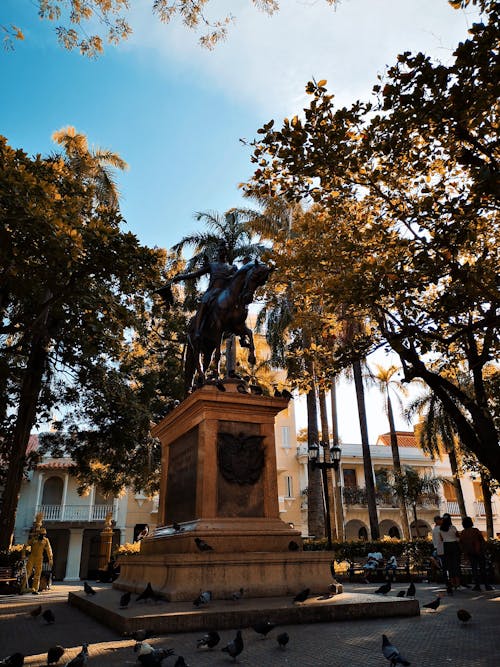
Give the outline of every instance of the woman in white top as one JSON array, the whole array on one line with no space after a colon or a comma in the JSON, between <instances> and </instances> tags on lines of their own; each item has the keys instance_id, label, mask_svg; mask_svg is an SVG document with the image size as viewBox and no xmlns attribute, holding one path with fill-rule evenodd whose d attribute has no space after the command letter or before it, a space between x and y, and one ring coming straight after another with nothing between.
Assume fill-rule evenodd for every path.
<instances>
[{"instance_id":1,"label":"woman in white top","mask_svg":"<svg viewBox=\"0 0 500 667\"><path fill-rule=\"evenodd\" d=\"M459 536L456 527L452 525L450 514L444 514L440 529L440 540L442 541L444 550L444 562L445 568L448 572L449 582L455 589L460 585L460 564L461 554L459 542Z\"/></svg>"}]
</instances>

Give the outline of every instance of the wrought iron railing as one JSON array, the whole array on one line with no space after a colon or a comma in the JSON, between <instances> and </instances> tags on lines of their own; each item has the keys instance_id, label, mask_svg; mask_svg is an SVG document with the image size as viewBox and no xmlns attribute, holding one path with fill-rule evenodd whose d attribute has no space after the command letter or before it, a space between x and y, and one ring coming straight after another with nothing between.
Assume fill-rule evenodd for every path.
<instances>
[{"instance_id":1,"label":"wrought iron railing","mask_svg":"<svg viewBox=\"0 0 500 667\"><path fill-rule=\"evenodd\" d=\"M482 501L474 501L474 506L475 516L485 516L485 511L484 502ZM492 512L494 516L497 514L497 511L495 502L493 500L492 505Z\"/></svg>"},{"instance_id":2,"label":"wrought iron railing","mask_svg":"<svg viewBox=\"0 0 500 667\"><path fill-rule=\"evenodd\" d=\"M42 511L44 521L68 521L72 522L103 521L109 513L113 513L113 518L116 519L116 509L115 505L95 505L39 505L36 510L37 513Z\"/></svg>"},{"instance_id":3,"label":"wrought iron railing","mask_svg":"<svg viewBox=\"0 0 500 667\"><path fill-rule=\"evenodd\" d=\"M452 516L460 516L461 514L458 502L456 501L445 501L445 512L451 515Z\"/></svg>"}]
</instances>

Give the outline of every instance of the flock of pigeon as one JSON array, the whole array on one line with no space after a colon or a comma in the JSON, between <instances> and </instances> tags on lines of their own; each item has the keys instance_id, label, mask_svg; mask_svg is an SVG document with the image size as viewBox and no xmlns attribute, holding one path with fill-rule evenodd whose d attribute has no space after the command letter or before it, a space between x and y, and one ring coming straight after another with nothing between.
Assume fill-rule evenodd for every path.
<instances>
[{"instance_id":1,"label":"flock of pigeon","mask_svg":"<svg viewBox=\"0 0 500 667\"><path fill-rule=\"evenodd\" d=\"M171 656L177 657L173 667L188 667L183 656L176 656L173 649L156 648L145 641L151 634L144 630L140 630L132 635L135 640L134 651L137 655L137 662L145 667L161 667L163 660ZM392 667L399 665L407 666L411 664L390 641L384 633L382 639L382 653ZM234 638L220 649L234 660L245 650L242 631L238 630ZM221 640L219 633L214 630L208 632L196 642L197 648L211 650L217 647ZM88 643L84 642L80 651L73 659L65 663L64 667L83 667L87 664L89 655ZM167 601L162 594L154 591L150 582L136 598L136 602L152 600L152 602ZM47 624L55 624L55 615L51 609L42 610L42 605L38 605L28 615L34 619L42 619ZM65 653L65 648L58 644L49 648L47 655L47 665L57 665ZM276 624L267 619L254 624L250 627L265 640ZM24 663L24 654L17 652L0 661L0 666L9 667L22 667ZM212 602L212 591L201 591L193 603L197 608ZM422 608L436 613L440 605L442 594L440 592L435 599L423 605ZM292 600L292 604L303 603L310 597L310 589L306 588L295 595ZM286 631L276 635L277 646L284 651L290 639ZM407 590L400 590L395 597L406 597L415 598L416 588L412 581ZM121 595L119 603L120 610L127 608L132 598L132 592L127 592ZM457 619L464 624L471 620L471 615L466 609L458 609ZM391 582L387 581L376 590L374 594L387 595L391 590ZM241 588L230 595L233 601L241 600L245 589ZM84 588L86 595L96 595L96 590L85 581ZM201 540L197 545L200 550L211 550L210 546ZM331 591L334 585L332 584L329 589Z\"/></svg>"}]
</instances>

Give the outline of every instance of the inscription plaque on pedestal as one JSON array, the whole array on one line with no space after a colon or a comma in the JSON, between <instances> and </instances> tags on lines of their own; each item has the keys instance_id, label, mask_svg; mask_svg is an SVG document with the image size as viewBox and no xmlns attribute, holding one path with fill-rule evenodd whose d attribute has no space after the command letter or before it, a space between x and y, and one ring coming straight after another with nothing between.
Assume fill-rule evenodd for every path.
<instances>
[{"instance_id":1,"label":"inscription plaque on pedestal","mask_svg":"<svg viewBox=\"0 0 500 667\"><path fill-rule=\"evenodd\" d=\"M166 523L190 521L195 519L196 505L197 466L198 448L198 427L195 427L175 441L170 444L169 451L167 482L167 489L165 501L165 509Z\"/></svg>"}]
</instances>

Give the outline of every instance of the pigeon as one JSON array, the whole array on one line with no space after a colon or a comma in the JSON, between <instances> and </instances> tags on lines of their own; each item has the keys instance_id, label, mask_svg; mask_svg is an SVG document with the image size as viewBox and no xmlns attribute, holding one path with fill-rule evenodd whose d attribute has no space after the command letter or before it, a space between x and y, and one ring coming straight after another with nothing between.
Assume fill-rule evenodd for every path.
<instances>
[{"instance_id":1,"label":"pigeon","mask_svg":"<svg viewBox=\"0 0 500 667\"><path fill-rule=\"evenodd\" d=\"M87 596L88 595L95 595L96 593L96 591L86 582L88 581L84 581L84 590Z\"/></svg>"},{"instance_id":2,"label":"pigeon","mask_svg":"<svg viewBox=\"0 0 500 667\"><path fill-rule=\"evenodd\" d=\"M42 610L42 606L40 605L39 605L33 609L33 610L29 612L29 616L35 619L36 618L41 614Z\"/></svg>"},{"instance_id":3,"label":"pigeon","mask_svg":"<svg viewBox=\"0 0 500 667\"><path fill-rule=\"evenodd\" d=\"M127 608L130 602L131 598L131 593L132 592L128 591L127 592L123 594L120 598L120 608L123 609Z\"/></svg>"},{"instance_id":4,"label":"pigeon","mask_svg":"<svg viewBox=\"0 0 500 667\"><path fill-rule=\"evenodd\" d=\"M422 605L423 608L430 609L436 611L440 605L441 601L441 598L438 594L438 597L434 600L426 604Z\"/></svg>"},{"instance_id":5,"label":"pigeon","mask_svg":"<svg viewBox=\"0 0 500 667\"><path fill-rule=\"evenodd\" d=\"M293 599L293 602L303 602L308 598L310 593L310 589L306 588L298 593Z\"/></svg>"},{"instance_id":6,"label":"pigeon","mask_svg":"<svg viewBox=\"0 0 500 667\"><path fill-rule=\"evenodd\" d=\"M193 605L197 607L207 604L212 600L212 592L210 591L201 591L198 597L193 601Z\"/></svg>"},{"instance_id":7,"label":"pigeon","mask_svg":"<svg viewBox=\"0 0 500 667\"><path fill-rule=\"evenodd\" d=\"M231 598L233 601L237 601L241 599L243 597L244 593L244 589L242 588L240 588L240 589L231 593Z\"/></svg>"},{"instance_id":8,"label":"pigeon","mask_svg":"<svg viewBox=\"0 0 500 667\"><path fill-rule=\"evenodd\" d=\"M153 590L150 582L149 581L145 589L140 593L136 599L136 602L143 600L145 601L149 599L155 600L155 594Z\"/></svg>"},{"instance_id":9,"label":"pigeon","mask_svg":"<svg viewBox=\"0 0 500 667\"><path fill-rule=\"evenodd\" d=\"M390 661L391 667L395 667L396 665L400 664L404 666L409 666L411 663L404 658L400 653L396 647L392 645L385 634L382 637L382 652L386 659Z\"/></svg>"},{"instance_id":10,"label":"pigeon","mask_svg":"<svg viewBox=\"0 0 500 667\"><path fill-rule=\"evenodd\" d=\"M88 643L83 643L81 652L74 658L70 662L66 663L65 667L82 667L87 664L88 658Z\"/></svg>"},{"instance_id":11,"label":"pigeon","mask_svg":"<svg viewBox=\"0 0 500 667\"><path fill-rule=\"evenodd\" d=\"M391 585L390 581L388 581L377 589L374 594L379 594L386 595L391 589Z\"/></svg>"},{"instance_id":12,"label":"pigeon","mask_svg":"<svg viewBox=\"0 0 500 667\"><path fill-rule=\"evenodd\" d=\"M152 667L161 666L163 660L170 656L174 655L174 649L164 649L160 648L158 649L151 647L151 651L143 653L139 653L138 658L139 663L147 667Z\"/></svg>"},{"instance_id":13,"label":"pigeon","mask_svg":"<svg viewBox=\"0 0 500 667\"><path fill-rule=\"evenodd\" d=\"M300 547L298 543L293 540L291 540L288 545L288 550L291 551L299 551L300 549Z\"/></svg>"},{"instance_id":14,"label":"pigeon","mask_svg":"<svg viewBox=\"0 0 500 667\"><path fill-rule=\"evenodd\" d=\"M53 624L55 621L55 616L51 609L47 609L42 613L42 617L48 625L49 624Z\"/></svg>"},{"instance_id":15,"label":"pigeon","mask_svg":"<svg viewBox=\"0 0 500 667\"><path fill-rule=\"evenodd\" d=\"M226 390L226 389L222 381L220 380L216 380L215 383L216 388L220 391L225 392Z\"/></svg>"},{"instance_id":16,"label":"pigeon","mask_svg":"<svg viewBox=\"0 0 500 667\"><path fill-rule=\"evenodd\" d=\"M283 632L283 633L278 634L276 638L279 646L284 650L289 641L289 636L287 632Z\"/></svg>"},{"instance_id":17,"label":"pigeon","mask_svg":"<svg viewBox=\"0 0 500 667\"><path fill-rule=\"evenodd\" d=\"M236 663L236 658L243 650L244 647L241 630L238 630L234 639L228 643L225 647L221 648L222 652L227 652L233 659Z\"/></svg>"},{"instance_id":18,"label":"pigeon","mask_svg":"<svg viewBox=\"0 0 500 667\"><path fill-rule=\"evenodd\" d=\"M461 609L457 610L457 616L459 620L463 623L467 623L471 618L471 614L466 610L464 609Z\"/></svg>"},{"instance_id":19,"label":"pigeon","mask_svg":"<svg viewBox=\"0 0 500 667\"><path fill-rule=\"evenodd\" d=\"M261 386L256 384L251 384L249 385L250 389L250 392L255 395L263 395L263 390Z\"/></svg>"},{"instance_id":20,"label":"pigeon","mask_svg":"<svg viewBox=\"0 0 500 667\"><path fill-rule=\"evenodd\" d=\"M196 537L197 538L194 538L196 545L199 551L203 552L208 551L213 551L213 547L212 547L200 538Z\"/></svg>"},{"instance_id":21,"label":"pigeon","mask_svg":"<svg viewBox=\"0 0 500 667\"><path fill-rule=\"evenodd\" d=\"M237 391L242 394L248 394L249 392L245 383L239 383L236 387Z\"/></svg>"},{"instance_id":22,"label":"pigeon","mask_svg":"<svg viewBox=\"0 0 500 667\"><path fill-rule=\"evenodd\" d=\"M413 597L414 599L416 592L416 588L413 582L411 582L406 592L406 596L409 597Z\"/></svg>"},{"instance_id":23,"label":"pigeon","mask_svg":"<svg viewBox=\"0 0 500 667\"><path fill-rule=\"evenodd\" d=\"M183 656L178 656L178 657L175 663L174 662L174 667L188 667L188 666Z\"/></svg>"},{"instance_id":24,"label":"pigeon","mask_svg":"<svg viewBox=\"0 0 500 667\"><path fill-rule=\"evenodd\" d=\"M47 654L47 665L56 664L60 661L59 660L65 652L65 649L59 645L55 645L57 646L50 647Z\"/></svg>"},{"instance_id":25,"label":"pigeon","mask_svg":"<svg viewBox=\"0 0 500 667\"><path fill-rule=\"evenodd\" d=\"M401 598L405 597L406 593L406 591L405 590L401 590L397 593L397 597Z\"/></svg>"},{"instance_id":26,"label":"pigeon","mask_svg":"<svg viewBox=\"0 0 500 667\"><path fill-rule=\"evenodd\" d=\"M10 667L22 667L24 664L24 655L17 652L7 657L0 661L0 665Z\"/></svg>"},{"instance_id":27,"label":"pigeon","mask_svg":"<svg viewBox=\"0 0 500 667\"><path fill-rule=\"evenodd\" d=\"M212 649L218 644L220 640L220 634L216 631L210 631L201 638L197 640L197 648L207 647L208 649Z\"/></svg>"},{"instance_id":28,"label":"pigeon","mask_svg":"<svg viewBox=\"0 0 500 667\"><path fill-rule=\"evenodd\" d=\"M276 625L272 623L268 620L260 621L252 625L252 629L257 633L262 635L262 639L266 638L268 633L276 627Z\"/></svg>"}]
</instances>

